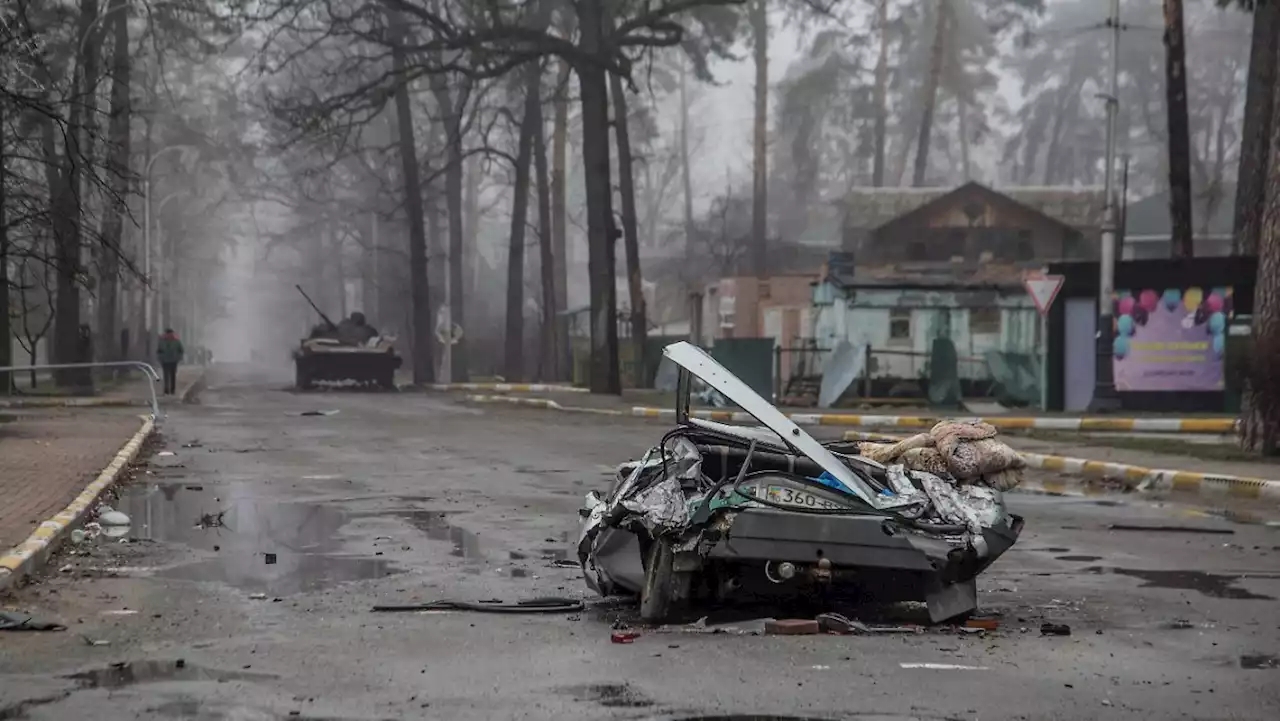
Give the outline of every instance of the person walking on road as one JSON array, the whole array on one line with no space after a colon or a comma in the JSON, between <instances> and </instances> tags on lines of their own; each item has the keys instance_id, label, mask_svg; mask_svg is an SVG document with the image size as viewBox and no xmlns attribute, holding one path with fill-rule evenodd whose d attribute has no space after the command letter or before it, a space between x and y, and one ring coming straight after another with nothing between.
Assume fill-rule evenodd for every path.
<instances>
[{"instance_id":1,"label":"person walking on road","mask_svg":"<svg viewBox=\"0 0 1280 721\"><path fill-rule=\"evenodd\" d=\"M160 338L157 350L157 355L163 371L164 387L164 395L173 395L176 391L176 374L179 363L183 360L184 352L183 344L173 329L167 328Z\"/></svg>"}]
</instances>

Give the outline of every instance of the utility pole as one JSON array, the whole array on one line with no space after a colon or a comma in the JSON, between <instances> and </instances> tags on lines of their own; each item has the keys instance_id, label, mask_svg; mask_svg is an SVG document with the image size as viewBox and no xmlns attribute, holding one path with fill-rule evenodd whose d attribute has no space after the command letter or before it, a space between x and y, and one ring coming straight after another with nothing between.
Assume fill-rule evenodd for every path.
<instances>
[{"instance_id":1,"label":"utility pole","mask_svg":"<svg viewBox=\"0 0 1280 721\"><path fill-rule=\"evenodd\" d=\"M1109 89L1106 99L1106 147L1104 177L1104 215L1099 258L1099 281L1095 387L1088 411L1096 413L1103 413L1120 409L1120 403L1114 384L1113 349L1114 337L1113 302L1115 267L1117 252L1118 215L1114 187L1114 170L1117 140L1116 135L1118 100L1119 48L1121 28L1120 0L1111 0L1111 9L1107 24L1111 32L1111 55Z\"/></svg>"}]
</instances>

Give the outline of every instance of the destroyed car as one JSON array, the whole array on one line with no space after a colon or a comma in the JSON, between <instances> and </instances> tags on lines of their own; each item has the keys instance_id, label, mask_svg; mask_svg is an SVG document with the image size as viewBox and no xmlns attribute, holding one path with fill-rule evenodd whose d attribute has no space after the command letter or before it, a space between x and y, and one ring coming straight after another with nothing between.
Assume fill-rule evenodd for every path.
<instances>
[{"instance_id":1,"label":"destroyed car","mask_svg":"<svg viewBox=\"0 0 1280 721\"><path fill-rule=\"evenodd\" d=\"M1013 545L1023 528L1023 519L1006 511L1001 490L979 482L960 482L946 473L911 470L901 464L885 465L858 455L856 443L819 443L696 345L681 341L665 347L664 356L680 367L676 398L676 423L642 459L620 465L608 494L587 494L577 551L588 586L602 595L638 594L642 619L654 623L666 621L692 600L716 604L742 598L795 594L825 599L852 596L860 600L924 601L934 623L965 616L977 608L976 576ZM762 425L758 427L730 425L691 416L690 393L694 377L735 403Z\"/></svg>"}]
</instances>

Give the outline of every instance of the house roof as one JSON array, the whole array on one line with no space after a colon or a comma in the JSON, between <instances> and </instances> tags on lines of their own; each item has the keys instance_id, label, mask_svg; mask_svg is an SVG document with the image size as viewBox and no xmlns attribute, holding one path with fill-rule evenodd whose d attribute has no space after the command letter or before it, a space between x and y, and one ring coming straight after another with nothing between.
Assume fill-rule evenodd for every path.
<instances>
[{"instance_id":1,"label":"house roof","mask_svg":"<svg viewBox=\"0 0 1280 721\"><path fill-rule=\"evenodd\" d=\"M874 230L880 230L901 223L905 223L919 215L927 214L930 209L958 198L975 195L986 198L988 202L998 205L1014 206L1041 218L1055 225L1069 229L1072 227L1057 218L1047 215L1038 208L1026 205L1007 195L975 182L970 182L943 194L909 212L892 219Z\"/></svg>"},{"instance_id":2,"label":"house roof","mask_svg":"<svg viewBox=\"0 0 1280 721\"><path fill-rule=\"evenodd\" d=\"M1221 184L1215 197L1200 188L1193 188L1192 207L1193 236L1229 236L1233 233L1236 184ZM1166 190L1129 204L1125 211L1125 237L1158 237L1167 238L1171 236L1171 224L1169 207L1170 197ZM1214 207L1210 208L1212 200Z\"/></svg>"},{"instance_id":3,"label":"house roof","mask_svg":"<svg viewBox=\"0 0 1280 721\"><path fill-rule=\"evenodd\" d=\"M857 267L852 275L842 274L830 274L827 279L843 288L853 289L890 288L915 289L1010 289L1021 288L1025 275L1030 271L1042 271L1042 264L1032 262L1024 263L960 262L933 261L929 262L913 262Z\"/></svg>"},{"instance_id":4,"label":"house roof","mask_svg":"<svg viewBox=\"0 0 1280 721\"><path fill-rule=\"evenodd\" d=\"M868 229L877 228L962 188L972 185L1003 195L1016 202L1076 229L1101 227L1105 197L1100 187L1037 187L1033 186L991 187L972 182L955 188L855 188L849 193L846 204L845 227Z\"/></svg>"}]
</instances>

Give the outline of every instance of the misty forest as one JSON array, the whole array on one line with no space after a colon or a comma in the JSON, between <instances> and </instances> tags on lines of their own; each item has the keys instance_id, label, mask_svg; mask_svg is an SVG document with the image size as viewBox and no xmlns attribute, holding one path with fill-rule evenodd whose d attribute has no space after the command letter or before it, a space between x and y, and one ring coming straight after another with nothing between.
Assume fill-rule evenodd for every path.
<instances>
[{"instance_id":1,"label":"misty forest","mask_svg":"<svg viewBox=\"0 0 1280 721\"><path fill-rule=\"evenodd\" d=\"M361 310L379 330L398 336L407 383L499 376L508 380L569 381L578 362L593 393L620 393L619 338L635 343L690 315L690 292L717 278L798 270L800 245L839 248L844 196L865 187L953 187L971 180L994 186L1101 186L1105 166L1110 28L1104 0L48 0L7 0L0 9L0 248L8 292L0 294L0 366L96 359L151 358L158 329L171 327L219 360L283 364L317 317L295 284L333 319ZM1233 252L1259 256L1253 358L1280 355L1280 166L1272 159L1280 130L1272 119L1279 9L1264 0L1123 0L1115 140L1125 198L1171 192L1174 255L1192 256L1191 234L1220 208L1235 217ZM1280 371L1263 361L1252 364L1245 422L1249 445L1273 447L1280 432Z\"/></svg>"}]
</instances>

